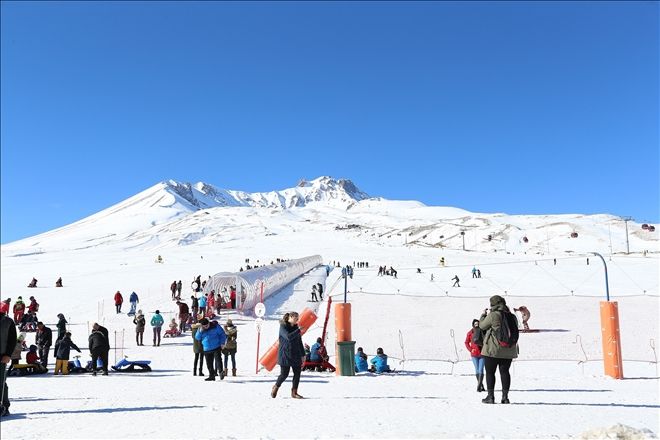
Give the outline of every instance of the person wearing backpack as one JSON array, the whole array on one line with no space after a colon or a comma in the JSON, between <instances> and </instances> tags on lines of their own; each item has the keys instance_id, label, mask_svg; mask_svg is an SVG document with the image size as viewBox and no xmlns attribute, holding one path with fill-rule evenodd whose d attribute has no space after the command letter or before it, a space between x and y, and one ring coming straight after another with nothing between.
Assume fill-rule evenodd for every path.
<instances>
[{"instance_id":1,"label":"person wearing backpack","mask_svg":"<svg viewBox=\"0 0 660 440\"><path fill-rule=\"evenodd\" d=\"M478 384L477 391L480 392L486 390L483 386L484 370L484 359L481 354L481 348L483 344L483 333L479 326L480 321L477 319L472 320L472 327L468 332L465 341L465 345L471 356L471 359L475 368L475 372Z\"/></svg>"},{"instance_id":2,"label":"person wearing backpack","mask_svg":"<svg viewBox=\"0 0 660 440\"><path fill-rule=\"evenodd\" d=\"M501 403L506 404L510 403L508 397L511 380L509 370L512 360L518 356L518 329L517 318L510 311L504 298L498 295L490 297L490 314L486 309L480 318L479 328L485 332L483 345L481 349L481 354L484 358L484 362L488 395L481 402L488 404L494 404L494 392L496 381L494 372L499 368L502 385L502 398Z\"/></svg>"}]
</instances>

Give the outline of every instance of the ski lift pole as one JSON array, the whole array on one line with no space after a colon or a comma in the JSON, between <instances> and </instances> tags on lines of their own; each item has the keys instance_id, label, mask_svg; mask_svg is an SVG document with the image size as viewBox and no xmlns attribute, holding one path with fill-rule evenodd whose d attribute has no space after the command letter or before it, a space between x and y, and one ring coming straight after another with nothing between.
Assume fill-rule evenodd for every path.
<instances>
[{"instance_id":1,"label":"ski lift pole","mask_svg":"<svg viewBox=\"0 0 660 440\"><path fill-rule=\"evenodd\" d=\"M610 301L609 288L608 274L606 261L605 260L600 253L592 252L593 255L595 255L600 258L604 266L605 281L606 293L606 299L608 302Z\"/></svg>"},{"instance_id":2,"label":"ski lift pole","mask_svg":"<svg viewBox=\"0 0 660 440\"><path fill-rule=\"evenodd\" d=\"M255 374L258 374L259 368L259 360L260 342L260 338L261 322L259 321L262 317L257 317L257 348L256 359ZM263 298L264 284L262 280L261 284L260 293L260 304L263 304Z\"/></svg>"},{"instance_id":3,"label":"ski lift pole","mask_svg":"<svg viewBox=\"0 0 660 440\"><path fill-rule=\"evenodd\" d=\"M348 275L348 271L346 268L342 268L342 275L344 279L345 283L344 284L344 303L347 303L347 285Z\"/></svg>"}]
</instances>

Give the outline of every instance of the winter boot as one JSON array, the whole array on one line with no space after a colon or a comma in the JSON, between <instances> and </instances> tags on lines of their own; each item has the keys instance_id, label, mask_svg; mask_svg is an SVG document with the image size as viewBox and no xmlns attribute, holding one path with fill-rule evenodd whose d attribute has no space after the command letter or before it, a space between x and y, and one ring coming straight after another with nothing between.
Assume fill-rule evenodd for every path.
<instances>
[{"instance_id":1,"label":"winter boot","mask_svg":"<svg viewBox=\"0 0 660 440\"><path fill-rule=\"evenodd\" d=\"M223 376L226 377L228 376L228 370L226 367L223 371Z\"/></svg>"},{"instance_id":2,"label":"winter boot","mask_svg":"<svg viewBox=\"0 0 660 440\"><path fill-rule=\"evenodd\" d=\"M291 393L291 397L297 399L303 399L303 396L299 395L297 392L297 388L292 388Z\"/></svg>"},{"instance_id":3,"label":"winter boot","mask_svg":"<svg viewBox=\"0 0 660 440\"><path fill-rule=\"evenodd\" d=\"M215 381L215 376L209 376L209 377L204 380L206 381Z\"/></svg>"},{"instance_id":4,"label":"winter boot","mask_svg":"<svg viewBox=\"0 0 660 440\"><path fill-rule=\"evenodd\" d=\"M193 375L196 376L197 376L197 371L194 367L193 371Z\"/></svg>"},{"instance_id":5,"label":"winter boot","mask_svg":"<svg viewBox=\"0 0 660 440\"><path fill-rule=\"evenodd\" d=\"M222 370L220 370L219 373L220 380L224 380L224 379L226 375L226 371L228 370L224 369Z\"/></svg>"},{"instance_id":6,"label":"winter boot","mask_svg":"<svg viewBox=\"0 0 660 440\"><path fill-rule=\"evenodd\" d=\"M273 385L271 392L271 396L272 398L276 398L279 387L277 385Z\"/></svg>"},{"instance_id":7,"label":"winter boot","mask_svg":"<svg viewBox=\"0 0 660 440\"><path fill-rule=\"evenodd\" d=\"M495 403L494 398L494 390L490 390L489 388L487 397L483 399L482 398L482 403L489 404L493 404Z\"/></svg>"},{"instance_id":8,"label":"winter boot","mask_svg":"<svg viewBox=\"0 0 660 440\"><path fill-rule=\"evenodd\" d=\"M237 372L236 368L233 368L232 371L232 376L234 376L235 378L236 374L236 370Z\"/></svg>"},{"instance_id":9,"label":"winter boot","mask_svg":"<svg viewBox=\"0 0 660 440\"><path fill-rule=\"evenodd\" d=\"M482 392L485 391L483 384L484 375L483 374L479 374L481 375L478 375L478 386L477 390L478 392Z\"/></svg>"},{"instance_id":10,"label":"winter boot","mask_svg":"<svg viewBox=\"0 0 660 440\"><path fill-rule=\"evenodd\" d=\"M504 404L509 404L510 402L508 398L508 390L503 390L502 393L502 398L501 403Z\"/></svg>"},{"instance_id":11,"label":"winter boot","mask_svg":"<svg viewBox=\"0 0 660 440\"><path fill-rule=\"evenodd\" d=\"M204 376L204 374L202 370L200 368L198 375L200 376Z\"/></svg>"}]
</instances>

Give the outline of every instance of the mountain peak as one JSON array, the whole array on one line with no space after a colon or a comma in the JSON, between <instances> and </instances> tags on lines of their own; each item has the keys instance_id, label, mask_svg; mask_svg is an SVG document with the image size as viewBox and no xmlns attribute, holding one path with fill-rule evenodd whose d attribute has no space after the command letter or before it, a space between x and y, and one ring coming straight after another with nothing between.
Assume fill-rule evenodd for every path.
<instances>
[{"instance_id":1,"label":"mountain peak","mask_svg":"<svg viewBox=\"0 0 660 440\"><path fill-rule=\"evenodd\" d=\"M355 202L369 198L369 195L361 191L350 179L336 179L330 176L322 176L311 180L301 179L295 187L277 191L251 193L234 190L225 190L204 182L199 182L193 185L189 183L168 180L161 183L166 191L171 194L181 202L186 202L192 210L223 206L247 206L286 209L296 207L302 207L314 202L327 203L333 206L345 209Z\"/></svg>"}]
</instances>

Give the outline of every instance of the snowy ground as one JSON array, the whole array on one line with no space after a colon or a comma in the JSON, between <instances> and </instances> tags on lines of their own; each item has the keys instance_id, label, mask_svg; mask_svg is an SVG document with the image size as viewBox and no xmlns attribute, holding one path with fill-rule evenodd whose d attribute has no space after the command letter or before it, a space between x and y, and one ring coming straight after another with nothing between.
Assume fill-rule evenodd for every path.
<instances>
[{"instance_id":1,"label":"snowy ground","mask_svg":"<svg viewBox=\"0 0 660 440\"><path fill-rule=\"evenodd\" d=\"M103 377L46 375L9 379L13 416L1 422L1 438L375 438L457 438L538 438L578 436L585 431L622 424L659 433L658 365L651 345L658 341L658 257L616 256L609 264L612 299L619 301L625 381L603 377L600 342L599 301L604 299L602 265L594 256L589 267L583 258L559 253L556 267L548 256L536 262L529 256L379 246L341 238L335 235L298 234L294 252L289 238L280 235L265 242L247 239L232 244L232 250L200 246L161 250L166 264L154 264L155 252L93 249L9 257L3 245L1 297L36 296L41 304L40 318L54 327L56 313L63 312L70 321L74 341L85 347L89 324L97 320L118 334L118 357L122 355L121 332L124 328L123 353L131 359L151 359L153 373ZM278 256L294 257L321 253L325 260L369 260L371 269L358 270L349 285L353 314L353 338L371 354L381 345L391 357L390 365L403 371L397 375L344 377L321 373L305 373L299 390L305 400L290 399L286 383L277 399L268 396L278 370L255 373L256 333L252 317L227 314L239 326L238 375L212 384L192 375L192 342L190 336L163 340L161 347L135 347L131 322L124 314L115 316L111 299L117 288L127 297L133 289L141 296L141 309L150 312L159 307L167 320L175 309L169 298L168 283L182 278L186 287L194 275L237 269L246 256L267 261ZM531 326L547 331L521 335L520 357L514 364L510 405L483 405L463 341L471 322L488 304L488 296L506 291L510 306L526 305L532 312ZM285 311L317 306L320 320L303 338L310 344L320 335L326 304L307 303L311 284L324 281L336 300L342 299L343 284L334 270L326 281L324 269L309 273L266 301L268 318L262 331L261 354L276 339L277 319ZM394 265L399 271L398 279L376 276L377 264ZM329 318L329 352L334 355L334 322ZM472 263L481 268L484 279L469 278ZM28 289L24 286L35 275L43 287ZM450 288L453 274L460 275L462 288ZM50 287L60 274L64 279L64 289ZM449 267L438 267L439 256L445 256Z\"/></svg>"}]
</instances>

